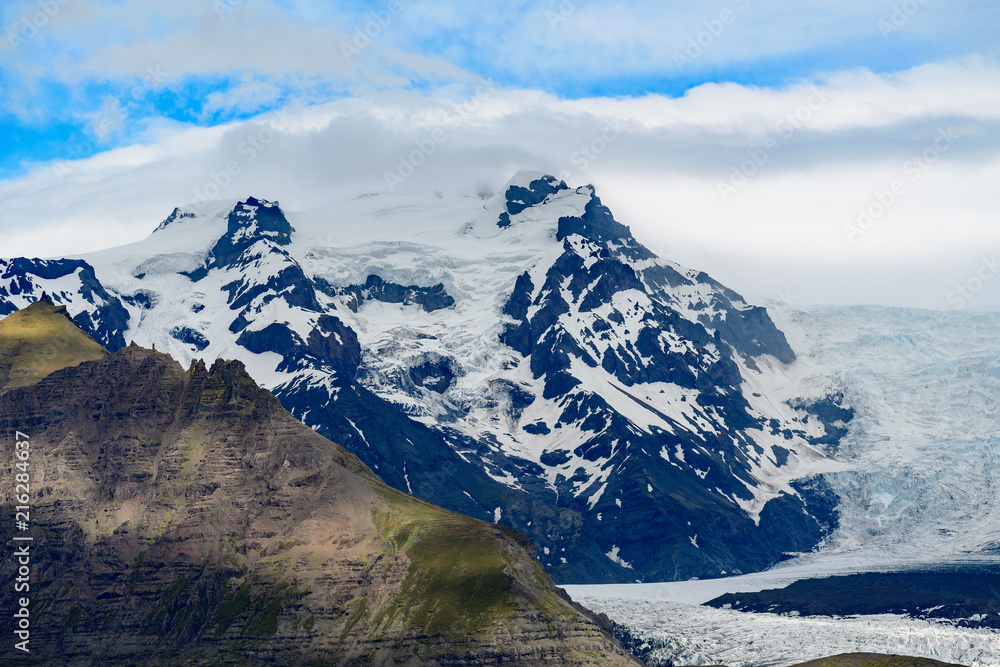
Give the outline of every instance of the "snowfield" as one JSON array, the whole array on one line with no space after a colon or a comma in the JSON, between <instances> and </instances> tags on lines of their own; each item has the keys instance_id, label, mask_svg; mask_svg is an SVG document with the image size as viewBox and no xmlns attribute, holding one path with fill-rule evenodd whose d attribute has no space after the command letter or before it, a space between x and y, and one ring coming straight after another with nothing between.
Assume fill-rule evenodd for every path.
<instances>
[{"instance_id":1,"label":"snowfield","mask_svg":"<svg viewBox=\"0 0 1000 667\"><path fill-rule=\"evenodd\" d=\"M652 646L651 664L781 666L845 652L898 653L975 666L1000 665L1000 633L888 615L861 617L806 617L749 613L699 606L725 592L749 592L783 587L798 579L868 571L907 570L926 565L1000 561L1000 422L997 418L997 400L1000 395L1000 313L940 312L874 307L787 309L771 307L769 312L800 358L772 380L771 393L805 396L840 391L855 412L848 434L830 456L850 469L825 475L840 499L840 527L817 549L762 573L714 580L623 586L568 586L573 598L593 610L603 612Z\"/></svg>"}]
</instances>

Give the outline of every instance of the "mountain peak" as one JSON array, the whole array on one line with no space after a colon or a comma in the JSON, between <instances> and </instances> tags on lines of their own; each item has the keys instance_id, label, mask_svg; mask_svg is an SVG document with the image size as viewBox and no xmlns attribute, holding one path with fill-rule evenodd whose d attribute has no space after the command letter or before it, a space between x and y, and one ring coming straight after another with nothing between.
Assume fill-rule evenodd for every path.
<instances>
[{"instance_id":1,"label":"mountain peak","mask_svg":"<svg viewBox=\"0 0 1000 667\"><path fill-rule=\"evenodd\" d=\"M176 222L183 219L196 217L195 213L188 211L184 211L179 207L175 207L171 214L158 225L154 231L154 233L162 230Z\"/></svg>"},{"instance_id":2,"label":"mountain peak","mask_svg":"<svg viewBox=\"0 0 1000 667\"><path fill-rule=\"evenodd\" d=\"M228 215L228 226L226 234L221 237L212 250L212 255L216 264L225 264L237 257L257 242L265 239L280 246L287 246L291 241L291 235L294 229L277 203L252 197L237 203Z\"/></svg>"},{"instance_id":3,"label":"mountain peak","mask_svg":"<svg viewBox=\"0 0 1000 667\"><path fill-rule=\"evenodd\" d=\"M263 207L264 208L276 208L280 210L279 202L275 201L271 201L264 199L259 199L253 196L249 196L245 201L238 202L237 208L242 207L246 209Z\"/></svg>"},{"instance_id":4,"label":"mountain peak","mask_svg":"<svg viewBox=\"0 0 1000 667\"><path fill-rule=\"evenodd\" d=\"M550 183L559 183L560 181L554 176L546 172L526 169L519 169L507 182L502 189L505 191L511 187L520 187L527 188L534 182L539 180Z\"/></svg>"},{"instance_id":5,"label":"mountain peak","mask_svg":"<svg viewBox=\"0 0 1000 667\"><path fill-rule=\"evenodd\" d=\"M65 306L57 306L44 294L42 299L0 321L0 392L34 384L53 372L88 361L103 359L108 354L103 347L81 329L68 315Z\"/></svg>"},{"instance_id":6,"label":"mountain peak","mask_svg":"<svg viewBox=\"0 0 1000 667\"><path fill-rule=\"evenodd\" d=\"M289 242L290 234L294 231L277 202L258 199L251 196L244 201L238 202L228 216L229 227L227 235L248 235L252 233L263 236L272 236L274 240L283 245Z\"/></svg>"},{"instance_id":7,"label":"mountain peak","mask_svg":"<svg viewBox=\"0 0 1000 667\"><path fill-rule=\"evenodd\" d=\"M634 239L628 227L616 221L611 212L600 200L593 185L588 184L575 188L575 193L584 197L585 205L578 216L563 216L559 218L556 238L561 241L570 235L577 234L592 241L633 243ZM503 206L496 223L502 229L510 226L514 218L529 209L546 203L552 196L571 189L564 181L543 172L520 170L508 182L502 194ZM650 254L643 248L641 253L644 257Z\"/></svg>"},{"instance_id":8,"label":"mountain peak","mask_svg":"<svg viewBox=\"0 0 1000 667\"><path fill-rule=\"evenodd\" d=\"M497 225L503 229L511 225L511 216L518 215L527 209L545 202L547 198L563 190L569 189L565 182L544 173L525 170L519 170L508 182L504 189L502 196L504 200L504 210L500 213Z\"/></svg>"}]
</instances>

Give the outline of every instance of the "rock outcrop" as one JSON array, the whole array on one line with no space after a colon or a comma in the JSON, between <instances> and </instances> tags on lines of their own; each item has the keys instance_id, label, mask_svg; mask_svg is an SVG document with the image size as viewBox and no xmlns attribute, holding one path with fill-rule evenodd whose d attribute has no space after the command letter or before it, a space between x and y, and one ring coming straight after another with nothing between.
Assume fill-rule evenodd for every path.
<instances>
[{"instance_id":1,"label":"rock outcrop","mask_svg":"<svg viewBox=\"0 0 1000 667\"><path fill-rule=\"evenodd\" d=\"M13 592L18 565L8 556L0 566L5 635L11 637L16 596L30 597L30 653L18 658L25 665L308 665L387 664L636 665L595 620L572 604L552 583L525 537L510 529L451 513L387 487L360 459L296 421L234 361L196 362L187 371L165 354L132 345L97 360L63 359L66 367L0 395L0 432L13 452L15 431L26 435L30 446L30 528L21 531L9 521L0 522L0 540L12 554L15 536L32 536L30 591ZM6 515L14 515L16 470L9 462L0 473ZM55 318L51 305L36 304L3 324ZM0 335L0 359L8 359L8 339ZM22 344L18 359L31 354Z\"/></svg>"}]
</instances>

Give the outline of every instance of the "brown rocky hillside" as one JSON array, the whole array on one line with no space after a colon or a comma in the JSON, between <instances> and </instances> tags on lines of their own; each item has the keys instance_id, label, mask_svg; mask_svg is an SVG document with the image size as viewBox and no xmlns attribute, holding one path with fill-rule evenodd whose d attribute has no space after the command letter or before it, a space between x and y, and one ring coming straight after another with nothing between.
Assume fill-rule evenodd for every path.
<instances>
[{"instance_id":1,"label":"brown rocky hillside","mask_svg":"<svg viewBox=\"0 0 1000 667\"><path fill-rule=\"evenodd\" d=\"M49 327L36 345L59 337L75 341L72 322L41 302L0 323L0 378L11 378L11 358L37 370L34 385L20 381L0 395L0 437L5 454L0 481L5 499L0 534L5 551L0 570L4 636L12 637L11 610L15 609L13 535L31 534L31 654L15 656L22 665L475 665L637 665L594 620L560 596L523 537L512 530L450 513L389 488L354 456L296 421L235 362L196 363L187 371L166 355L132 346L106 357L84 344L79 359L68 353L57 363L36 363L23 336L14 344L13 328ZM15 430L30 435L31 529L22 533L13 526Z\"/></svg>"}]
</instances>

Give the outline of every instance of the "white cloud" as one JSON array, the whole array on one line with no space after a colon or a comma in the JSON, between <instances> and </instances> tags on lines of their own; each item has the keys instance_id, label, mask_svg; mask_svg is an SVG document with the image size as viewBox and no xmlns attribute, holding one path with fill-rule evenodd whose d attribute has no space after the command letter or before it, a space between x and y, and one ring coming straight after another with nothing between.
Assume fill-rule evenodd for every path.
<instances>
[{"instance_id":1,"label":"white cloud","mask_svg":"<svg viewBox=\"0 0 1000 667\"><path fill-rule=\"evenodd\" d=\"M241 113L247 113L261 110L270 107L280 99L283 93L282 88L272 81L256 78L246 72L238 84L230 87L224 91L214 91L207 96L202 111L203 115L210 116L218 111L237 111Z\"/></svg>"},{"instance_id":2,"label":"white cloud","mask_svg":"<svg viewBox=\"0 0 1000 667\"><path fill-rule=\"evenodd\" d=\"M738 290L765 297L792 292L800 302L876 302L947 308L946 293L979 266L983 255L1000 249L995 213L1000 207L1000 67L987 60L969 60L921 67L891 76L853 70L779 90L708 84L680 98L594 99L566 101L538 92L502 89L487 90L473 103L445 90L434 94L394 92L288 109L287 122L274 115L206 130L170 124L150 126L146 144L111 151L79 162L59 181L50 166L40 166L24 177L0 183L0 255L54 255L86 251L143 238L177 205L186 204L207 188L223 200L254 195L280 200L287 209L300 210L367 192L388 190L384 176L435 129L444 135L434 153L399 189L427 194L467 192L483 182L496 189L519 167L566 173L573 183L593 182L619 219L653 249L674 260L706 270ZM844 229L898 179L906 190L852 243ZM718 187L770 137L779 143L752 177L724 199ZM934 147L939 131L950 129L957 137L915 181L906 170L907 161ZM808 104L815 86L824 99L787 137L776 131L778 121ZM982 294L974 306L1000 305L1000 294ZM237 175L224 174L235 163Z\"/></svg>"},{"instance_id":3,"label":"white cloud","mask_svg":"<svg viewBox=\"0 0 1000 667\"><path fill-rule=\"evenodd\" d=\"M284 87L292 98L308 100L410 85L415 82L468 81L474 77L438 55L407 53L393 46L392 21L357 49L354 31L366 21L336 14L316 16L293 12L279 3L263 0L241 2L220 17L211 0L174 0L169 3L124 3L101 0L74 0L58 5L60 10L28 39L12 40L22 15L32 16L38 3L20 3L21 12L7 8L7 29L0 33L0 69L6 84L2 107L26 119L46 121L63 113L63 100L49 97L51 85L65 86L72 94L75 107L87 105L89 85L109 86L126 99L133 85L153 70L164 73L166 87L178 90L194 81L219 88L207 96L207 114L221 109L252 110L280 98Z\"/></svg>"},{"instance_id":4,"label":"white cloud","mask_svg":"<svg viewBox=\"0 0 1000 667\"><path fill-rule=\"evenodd\" d=\"M997 3L978 0L958 0L945 4L914 0L919 9L905 14L899 27L893 23L894 2L803 0L795 3L767 0L674 0L668 3L651 0L560 0L490 4L474 4L455 0L413 1L400 20L405 29L392 37L400 47L412 50L448 35L442 53L460 64L492 65L525 81L541 78L596 80L629 77L686 75L735 64L803 57L823 57L834 50L849 56L863 51L877 59L884 56L887 48L916 50L932 57L971 53L996 53L995 29L1000 18ZM888 20L893 29L885 33L879 22Z\"/></svg>"}]
</instances>

